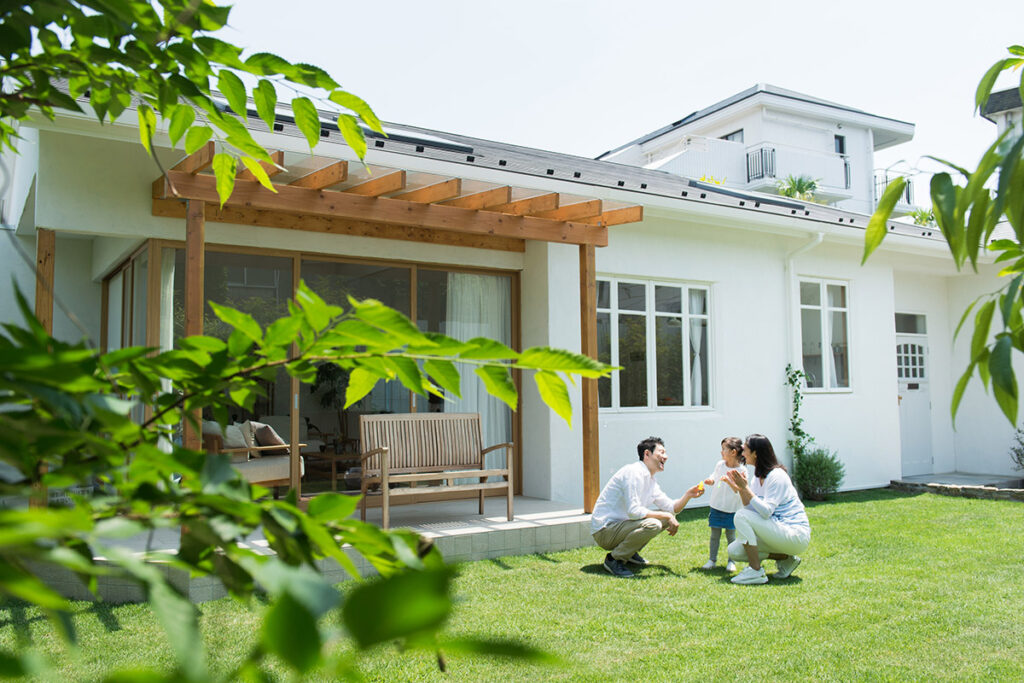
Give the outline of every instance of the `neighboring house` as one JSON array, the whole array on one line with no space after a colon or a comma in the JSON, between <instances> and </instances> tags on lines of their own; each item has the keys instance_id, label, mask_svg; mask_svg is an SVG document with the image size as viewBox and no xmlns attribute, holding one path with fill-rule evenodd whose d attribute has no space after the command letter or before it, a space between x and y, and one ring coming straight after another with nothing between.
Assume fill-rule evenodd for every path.
<instances>
[{"instance_id":1,"label":"neighboring house","mask_svg":"<svg viewBox=\"0 0 1024 683\"><path fill-rule=\"evenodd\" d=\"M872 213L878 198L895 175L874 169L874 152L911 140L915 125L766 84L759 84L597 157L601 159L665 171L692 178L705 178L724 187L775 193L778 182L791 176L806 176L818 182L814 200L859 213ZM912 210L912 185L909 181L902 200L896 207L896 216Z\"/></svg>"},{"instance_id":2,"label":"neighboring house","mask_svg":"<svg viewBox=\"0 0 1024 683\"><path fill-rule=\"evenodd\" d=\"M1024 125L1022 121L1024 112L1019 88L1013 88L991 93L982 113L983 117L994 123L997 127L997 136L1002 135L1008 130L1014 128L1020 129Z\"/></svg>"},{"instance_id":3,"label":"neighboring house","mask_svg":"<svg viewBox=\"0 0 1024 683\"><path fill-rule=\"evenodd\" d=\"M351 438L359 412L450 410L481 412L488 443L515 438L519 492L529 496L589 506L608 475L635 457L635 443L652 433L666 438L671 459L661 485L677 494L706 475L717 459L722 437L762 431L784 452L790 401L783 379L787 362L805 368L810 379L804 411L806 429L846 463L845 489L879 487L904 474L950 471L1009 472L1006 448L1012 430L977 386L968 391L956 433L947 414L953 387L967 360L964 340L953 346L952 333L966 304L991 288L991 267L985 275L956 274L942 237L928 229L891 222L889 237L865 267L860 265L867 214L693 180L667 170L582 158L389 123L389 137L370 136L365 169L329 124L314 157L291 119L283 115L270 132L253 113L248 122L268 149L279 150L287 172L273 177L281 191L275 196L244 177L224 210L218 210L201 152L186 160L158 133L157 153L184 200L175 199L138 142L134 111L114 125L100 126L87 116L65 113L21 127L20 157L2 157L12 175L3 211L16 247L54 265L56 297L103 348L144 343L168 348L184 329L189 274L198 272L185 250L205 243L204 297L245 309L265 324L278 313L300 277L326 297L344 303L343 294L376 297L410 315L422 327L457 336L492 336L518 347L546 345L591 351L624 369L586 394L573 387L574 423L572 430L546 408L526 383L517 415L477 391L447 405L412 397L397 383L380 388L341 417L284 378L269 384L258 414L302 418ZM912 126L837 108L851 137L859 120L857 140L848 139L853 190L866 202L870 176L853 155L909 137ZM0 279L15 279L31 299L36 280L10 243L0 253ZM56 337L80 339L80 330L58 307L52 324ZM0 299L0 320L19 319L11 296ZM822 110L835 106L802 99L797 105ZM207 310L206 332L223 333Z\"/></svg>"}]
</instances>

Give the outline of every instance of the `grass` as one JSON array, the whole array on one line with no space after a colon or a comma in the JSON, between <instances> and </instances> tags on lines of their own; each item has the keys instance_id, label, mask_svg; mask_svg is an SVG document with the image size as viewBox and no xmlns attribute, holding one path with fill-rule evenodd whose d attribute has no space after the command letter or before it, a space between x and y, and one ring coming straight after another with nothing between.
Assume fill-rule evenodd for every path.
<instances>
[{"instance_id":1,"label":"grass","mask_svg":"<svg viewBox=\"0 0 1024 683\"><path fill-rule=\"evenodd\" d=\"M808 506L814 536L795 576L760 586L734 586L722 569L705 573L697 568L706 560L707 532L705 511L683 511L677 537L659 536L643 553L654 563L633 580L614 579L600 568L603 552L594 547L545 555L510 557L465 565L455 587L456 608L447 633L453 635L512 637L562 657L563 667L542 667L515 660L449 655L449 676L438 673L433 654L383 647L366 654L361 670L372 680L754 680L1019 680L1024 678L1024 619L1021 602L1024 597L1024 506L1019 503L907 494L880 490L839 495L833 502ZM57 660L61 680L94 680L114 666L171 665L161 629L144 606L76 603L75 622L83 644L77 657L68 656L36 609L7 605L0 609L0 647L21 647L31 644ZM238 661L257 638L258 615L228 599L201 605L209 655L223 671Z\"/></svg>"}]
</instances>

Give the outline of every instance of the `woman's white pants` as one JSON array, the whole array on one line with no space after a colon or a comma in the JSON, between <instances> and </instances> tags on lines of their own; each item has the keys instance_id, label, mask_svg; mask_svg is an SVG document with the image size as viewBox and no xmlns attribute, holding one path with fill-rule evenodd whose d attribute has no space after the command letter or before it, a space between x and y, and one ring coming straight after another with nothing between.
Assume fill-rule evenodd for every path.
<instances>
[{"instance_id":1,"label":"woman's white pants","mask_svg":"<svg viewBox=\"0 0 1024 683\"><path fill-rule=\"evenodd\" d=\"M810 542L810 531L809 527L784 525L774 518L765 519L750 509L742 509L735 514L736 539L728 547L729 558L734 561L748 561L744 545L757 545L760 559L765 559L772 553L794 555L805 551Z\"/></svg>"}]
</instances>

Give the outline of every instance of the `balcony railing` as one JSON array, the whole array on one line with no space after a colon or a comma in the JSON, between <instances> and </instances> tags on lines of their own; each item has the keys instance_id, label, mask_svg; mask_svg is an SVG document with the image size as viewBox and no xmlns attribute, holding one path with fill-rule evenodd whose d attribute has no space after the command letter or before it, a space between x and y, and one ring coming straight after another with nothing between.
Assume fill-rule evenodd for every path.
<instances>
[{"instance_id":1,"label":"balcony railing","mask_svg":"<svg viewBox=\"0 0 1024 683\"><path fill-rule=\"evenodd\" d=\"M765 146L747 152L747 182L767 178L772 178L776 177L775 168L775 148Z\"/></svg>"},{"instance_id":2,"label":"balcony railing","mask_svg":"<svg viewBox=\"0 0 1024 683\"><path fill-rule=\"evenodd\" d=\"M901 176L897 175L891 175L884 173L876 173L875 178L875 202L876 206L889 184L893 182ZM901 197L898 201L899 204L913 205L913 181L907 177L905 186Z\"/></svg>"}]
</instances>

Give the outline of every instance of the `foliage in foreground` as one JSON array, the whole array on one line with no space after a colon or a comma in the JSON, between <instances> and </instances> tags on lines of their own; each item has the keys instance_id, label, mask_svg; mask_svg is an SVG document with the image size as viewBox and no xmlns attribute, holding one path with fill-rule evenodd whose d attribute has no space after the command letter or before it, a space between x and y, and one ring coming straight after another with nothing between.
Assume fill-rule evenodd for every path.
<instances>
[{"instance_id":1,"label":"foliage in foreground","mask_svg":"<svg viewBox=\"0 0 1024 683\"><path fill-rule=\"evenodd\" d=\"M271 191L275 191L261 162L274 165L266 149L254 139L246 124L250 96L260 119L272 130L280 89L295 92L289 105L296 124L312 150L320 140L321 117L312 97L336 111L332 116L344 138L360 159L366 151L365 137L356 117L377 133L383 133L381 122L364 100L346 91L319 66L290 62L275 54L260 51L243 57L243 49L211 35L229 24L230 6L220 6L209 0L45 0L28 3L4 3L0 8L0 146L15 150L16 121L26 120L34 109L52 120L56 109L83 112L77 98L84 97L97 120L113 122L131 106L137 109L140 140L149 153L160 121L165 124L172 147L181 143L189 155L213 139L221 146L212 163L222 204L231 194L240 163ZM243 77L256 85L247 88Z\"/></svg>"},{"instance_id":2,"label":"foliage in foreground","mask_svg":"<svg viewBox=\"0 0 1024 683\"><path fill-rule=\"evenodd\" d=\"M1024 207L1024 131L1018 126L1007 130L984 152L974 172L945 160L931 157L953 171L934 174L931 180L930 191L935 221L948 245L958 271L969 263L976 272L980 252L983 248L995 254L995 262L1006 264L999 273L1001 285L992 293L979 297L964 312L956 329L957 337L971 313L975 310L969 364L954 388L951 411L954 420L966 387L976 372L987 392L991 388L995 400L1011 425L1017 422L1019 390L1012 363L1013 351L1024 352ZM888 220L905 187L906 179L900 176L887 187L867 227L863 263L883 241L888 231ZM980 81L975 94L975 107L983 109L1000 74L1007 70L1021 70L1020 92L1024 98L1024 45L1013 45L1007 49L1010 56L993 64ZM1011 228L1012 237L992 240L994 231L1001 224ZM993 319L998 310L999 318L991 338Z\"/></svg>"},{"instance_id":3,"label":"foliage in foreground","mask_svg":"<svg viewBox=\"0 0 1024 683\"><path fill-rule=\"evenodd\" d=\"M94 590L99 575L113 575L142 585L176 662L167 680L208 680L212 677L199 630L197 610L149 560L158 560L197 575L215 575L234 598L246 599L264 590L269 602L261 617L258 639L226 675L259 680L270 659L298 675L321 669L331 676L356 675L359 653L379 643L400 640L410 647L441 648L440 630L451 610L450 573L436 549L410 532L387 531L350 519L357 498L337 494L315 497L304 511L292 496L280 501L266 498L268 491L243 480L225 456L208 456L174 444L175 430L206 409L226 423L230 406L251 407L261 391L259 380L274 377L280 368L307 383L315 379L318 363L336 363L350 374L345 401L349 405L366 395L379 381L398 381L416 394L461 394L456 362L472 364L487 390L515 408L518 398L509 370L532 370L541 398L567 420L571 412L564 376L601 377L611 368L571 352L536 347L519 353L487 338L462 341L418 330L406 317L378 302L349 300L347 309L328 304L301 283L288 315L263 328L248 314L210 303L219 318L233 329L226 341L208 336L186 337L170 352L134 347L101 354L82 343L68 344L49 337L17 293L28 327L4 324L0 349L0 461L7 466L0 484L0 496L28 497L45 505L46 488L96 483L96 496L73 496L72 506L0 510L0 594L37 605L68 644L77 641L67 602L33 575L32 566L51 565L73 571ZM355 578L359 574L343 548L348 543L377 569L382 578L350 590L345 598L319 574L316 561L330 557ZM133 555L118 547L116 539L179 526L182 538L177 553ZM45 667L29 648L0 650L0 674L45 673ZM274 554L258 554L237 543L260 526ZM505 642L448 643L474 651L517 650ZM356 647L341 653L326 647L347 635ZM130 417L138 405L148 409L141 425ZM96 555L107 557L110 564L95 564ZM166 675L150 672L154 681Z\"/></svg>"}]
</instances>

